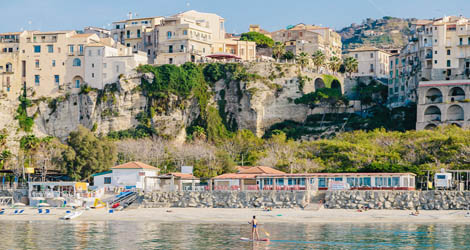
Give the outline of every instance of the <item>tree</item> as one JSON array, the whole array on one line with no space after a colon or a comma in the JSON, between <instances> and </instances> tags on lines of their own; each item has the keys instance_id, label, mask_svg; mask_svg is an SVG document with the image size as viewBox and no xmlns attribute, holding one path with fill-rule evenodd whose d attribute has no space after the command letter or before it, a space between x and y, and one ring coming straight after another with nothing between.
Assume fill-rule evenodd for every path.
<instances>
[{"instance_id":1,"label":"tree","mask_svg":"<svg viewBox=\"0 0 470 250\"><path fill-rule=\"evenodd\" d=\"M278 60L284 55L285 51L285 44L280 42L276 42L273 47L273 56Z\"/></svg>"},{"instance_id":2,"label":"tree","mask_svg":"<svg viewBox=\"0 0 470 250\"><path fill-rule=\"evenodd\" d=\"M116 148L114 143L105 138L98 138L88 129L80 125L77 131L71 132L67 140L68 148L62 153L63 161L62 166L69 176L76 180L81 180L89 178L92 174L109 170L116 163L117 157Z\"/></svg>"},{"instance_id":3,"label":"tree","mask_svg":"<svg viewBox=\"0 0 470 250\"><path fill-rule=\"evenodd\" d=\"M8 161L10 160L12 155L10 151L8 149L6 145L7 141L8 133L6 129L2 129L1 131L0 129L0 169L4 168L7 164L8 166Z\"/></svg>"},{"instance_id":4,"label":"tree","mask_svg":"<svg viewBox=\"0 0 470 250\"><path fill-rule=\"evenodd\" d=\"M325 65L326 57L324 53L322 51L318 50L312 55L312 60L317 70L318 73L319 69L319 68Z\"/></svg>"},{"instance_id":5,"label":"tree","mask_svg":"<svg viewBox=\"0 0 470 250\"><path fill-rule=\"evenodd\" d=\"M358 61L353 57L346 57L344 61L344 67L346 72L349 73L349 77L351 77L352 73L354 73L358 71Z\"/></svg>"},{"instance_id":6,"label":"tree","mask_svg":"<svg viewBox=\"0 0 470 250\"><path fill-rule=\"evenodd\" d=\"M342 63L340 58L335 56L332 56L329 61L328 65L330 69L334 72L338 72L340 68Z\"/></svg>"},{"instance_id":7,"label":"tree","mask_svg":"<svg viewBox=\"0 0 470 250\"><path fill-rule=\"evenodd\" d=\"M303 69L309 64L310 60L309 55L304 52L301 52L296 58L297 62L301 67Z\"/></svg>"},{"instance_id":8,"label":"tree","mask_svg":"<svg viewBox=\"0 0 470 250\"><path fill-rule=\"evenodd\" d=\"M288 51L280 58L286 60L291 60L295 58L295 55L292 53L294 52Z\"/></svg>"},{"instance_id":9,"label":"tree","mask_svg":"<svg viewBox=\"0 0 470 250\"><path fill-rule=\"evenodd\" d=\"M256 32L248 32L246 33L242 33L241 36L240 40L243 41L251 41L255 42L258 48L268 48L273 47L274 43L274 41L270 38L260 33Z\"/></svg>"}]
</instances>

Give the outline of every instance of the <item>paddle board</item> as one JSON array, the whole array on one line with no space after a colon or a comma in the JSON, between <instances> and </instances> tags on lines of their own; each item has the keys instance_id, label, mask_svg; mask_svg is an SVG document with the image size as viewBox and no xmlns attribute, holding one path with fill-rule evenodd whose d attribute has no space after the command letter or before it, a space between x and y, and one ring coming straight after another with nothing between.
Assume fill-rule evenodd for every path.
<instances>
[{"instance_id":1,"label":"paddle board","mask_svg":"<svg viewBox=\"0 0 470 250\"><path fill-rule=\"evenodd\" d=\"M258 240L253 240L249 238L242 237L241 239L240 237L240 240L245 241L251 241L249 242L256 241L264 241L266 242L270 240L266 238L262 238Z\"/></svg>"}]
</instances>

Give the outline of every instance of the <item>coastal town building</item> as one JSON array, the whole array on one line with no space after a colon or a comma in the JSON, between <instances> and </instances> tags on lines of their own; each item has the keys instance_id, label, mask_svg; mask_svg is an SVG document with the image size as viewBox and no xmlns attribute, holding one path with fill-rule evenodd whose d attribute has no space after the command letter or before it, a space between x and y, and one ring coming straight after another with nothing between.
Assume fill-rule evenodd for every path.
<instances>
[{"instance_id":1,"label":"coastal town building","mask_svg":"<svg viewBox=\"0 0 470 250\"><path fill-rule=\"evenodd\" d=\"M358 71L351 76L358 77L365 77L363 76L372 77L378 79L388 79L390 70L389 62L389 58L391 54L383 50L373 47L369 47L365 46L365 47L358 48L350 51L347 55L356 59L358 63Z\"/></svg>"},{"instance_id":2,"label":"coastal town building","mask_svg":"<svg viewBox=\"0 0 470 250\"><path fill-rule=\"evenodd\" d=\"M21 89L22 85L21 76L21 71L20 64L21 66L19 43L20 45L20 37L19 37L21 33L17 32L13 33L0 33L0 38L0 95L6 97L10 99L17 98Z\"/></svg>"},{"instance_id":3,"label":"coastal town building","mask_svg":"<svg viewBox=\"0 0 470 250\"><path fill-rule=\"evenodd\" d=\"M142 51L146 52L149 59L149 63L153 63L153 61L156 55L155 47L157 42L158 35L155 31L155 28L159 26L164 18L162 17L132 18L132 13L129 14L129 19L125 20L117 21L112 23L111 37L116 41L127 47L131 47L133 52Z\"/></svg>"},{"instance_id":4,"label":"coastal town building","mask_svg":"<svg viewBox=\"0 0 470 250\"><path fill-rule=\"evenodd\" d=\"M251 24L249 27L249 32L255 32L260 33L270 38L272 38L272 36L270 32L265 30L259 27L261 26L257 24Z\"/></svg>"},{"instance_id":5,"label":"coastal town building","mask_svg":"<svg viewBox=\"0 0 470 250\"><path fill-rule=\"evenodd\" d=\"M421 68L419 57L419 50L418 44L414 42L410 42L398 53L392 54L389 58L390 74L388 83L389 91L389 95L388 100L391 107L407 106L410 103L415 103L417 99L417 85L419 81L418 73Z\"/></svg>"},{"instance_id":6,"label":"coastal town building","mask_svg":"<svg viewBox=\"0 0 470 250\"><path fill-rule=\"evenodd\" d=\"M470 80L442 80L440 81L423 81L419 83L418 92L417 120L416 127L417 130L427 129L431 129L443 124L450 124L462 127L470 127Z\"/></svg>"},{"instance_id":7,"label":"coastal town building","mask_svg":"<svg viewBox=\"0 0 470 250\"><path fill-rule=\"evenodd\" d=\"M85 49L85 81L91 88L103 89L106 84L117 82L119 78L130 73L138 66L147 64L148 59L146 53L139 51L134 53L131 48L123 46L119 43L115 43L112 39L101 39L100 42L88 45Z\"/></svg>"},{"instance_id":8,"label":"coastal town building","mask_svg":"<svg viewBox=\"0 0 470 250\"><path fill-rule=\"evenodd\" d=\"M342 47L341 36L333 30L327 27L323 27L312 25L308 25L301 23L291 27L272 32L271 35L274 41L284 43L286 46L286 50L296 53L304 52L310 55L314 53L315 51L320 50L326 55L327 59L333 56L341 57L342 51Z\"/></svg>"},{"instance_id":9,"label":"coastal town building","mask_svg":"<svg viewBox=\"0 0 470 250\"><path fill-rule=\"evenodd\" d=\"M104 187L110 189L120 187L127 189L137 188L138 189L144 189L147 185L152 186L154 185L151 178L146 177L154 177L158 175L159 169L149 165L139 162L128 162L111 168L111 171L108 171L92 175L95 188L100 188Z\"/></svg>"}]
</instances>

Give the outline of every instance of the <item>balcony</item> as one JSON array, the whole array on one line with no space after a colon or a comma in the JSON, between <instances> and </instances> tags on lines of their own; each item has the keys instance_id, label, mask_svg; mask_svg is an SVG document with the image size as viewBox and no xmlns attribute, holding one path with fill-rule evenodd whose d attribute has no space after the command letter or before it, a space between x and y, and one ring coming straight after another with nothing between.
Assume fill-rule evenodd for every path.
<instances>
[{"instance_id":1,"label":"balcony","mask_svg":"<svg viewBox=\"0 0 470 250\"><path fill-rule=\"evenodd\" d=\"M424 57L427 59L432 59L433 57L432 53L430 54L428 54Z\"/></svg>"}]
</instances>

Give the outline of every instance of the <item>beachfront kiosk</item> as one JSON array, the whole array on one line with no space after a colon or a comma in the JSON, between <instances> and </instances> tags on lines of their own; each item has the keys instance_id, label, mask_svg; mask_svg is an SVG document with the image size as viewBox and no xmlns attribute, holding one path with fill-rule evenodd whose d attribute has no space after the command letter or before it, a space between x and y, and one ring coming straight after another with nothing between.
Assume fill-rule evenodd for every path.
<instances>
[{"instance_id":1,"label":"beachfront kiosk","mask_svg":"<svg viewBox=\"0 0 470 250\"><path fill-rule=\"evenodd\" d=\"M349 190L347 189L356 190L415 190L415 179L416 175L412 173L307 173L303 174L291 174L257 175L256 178L259 190Z\"/></svg>"}]
</instances>

